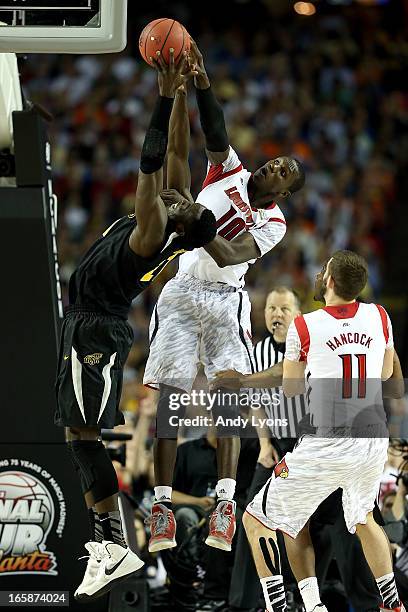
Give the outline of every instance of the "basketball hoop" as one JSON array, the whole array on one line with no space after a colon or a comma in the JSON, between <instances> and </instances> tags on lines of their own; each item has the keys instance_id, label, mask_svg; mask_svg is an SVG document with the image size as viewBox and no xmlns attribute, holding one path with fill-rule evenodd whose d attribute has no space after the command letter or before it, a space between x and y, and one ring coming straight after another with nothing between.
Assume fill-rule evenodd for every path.
<instances>
[{"instance_id":1,"label":"basketball hoop","mask_svg":"<svg viewBox=\"0 0 408 612\"><path fill-rule=\"evenodd\" d=\"M0 28L0 52L31 53L109 53L122 51L126 45L127 0L0 0L0 19L3 24Z\"/></svg>"}]
</instances>

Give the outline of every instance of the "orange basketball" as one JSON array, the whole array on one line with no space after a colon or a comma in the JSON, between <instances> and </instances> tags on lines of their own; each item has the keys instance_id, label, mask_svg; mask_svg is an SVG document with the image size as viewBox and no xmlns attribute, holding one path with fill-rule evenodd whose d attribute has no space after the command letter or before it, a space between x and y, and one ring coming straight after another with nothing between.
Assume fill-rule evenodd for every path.
<instances>
[{"instance_id":1,"label":"orange basketball","mask_svg":"<svg viewBox=\"0 0 408 612\"><path fill-rule=\"evenodd\" d=\"M169 49L174 48L174 59L176 64L180 60L184 51L189 51L190 47L190 38L188 33L184 26L174 19L162 18L150 22L143 30L139 39L139 50L144 60L151 66L150 57L155 57L157 51L160 51L165 62L169 63Z\"/></svg>"}]
</instances>

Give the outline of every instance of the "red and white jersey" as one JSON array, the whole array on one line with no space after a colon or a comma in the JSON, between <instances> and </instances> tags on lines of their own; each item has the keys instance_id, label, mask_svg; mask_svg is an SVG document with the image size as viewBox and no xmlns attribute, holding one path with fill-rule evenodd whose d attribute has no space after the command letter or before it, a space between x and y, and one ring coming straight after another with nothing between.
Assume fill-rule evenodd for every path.
<instances>
[{"instance_id":1,"label":"red and white jersey","mask_svg":"<svg viewBox=\"0 0 408 612\"><path fill-rule=\"evenodd\" d=\"M377 413L371 407L382 406L382 394L381 379L385 350L393 347L393 339L392 326L388 315L381 305L355 302L347 305L329 306L296 318L289 327L287 336L285 358L292 361L307 361L307 383L312 423L316 425L344 426L365 413L366 422L372 423Z\"/></svg>"},{"instance_id":2,"label":"red and white jersey","mask_svg":"<svg viewBox=\"0 0 408 612\"><path fill-rule=\"evenodd\" d=\"M232 240L246 231L252 234L258 246L262 256L272 249L283 237L286 231L286 222L283 214L279 207L273 203L266 209L258 210L250 206L247 188L251 173L244 169L235 151L230 147L228 158L224 162L217 165L208 164L207 174L202 189L197 198L197 202L205 206L213 212L217 220L218 234L227 240ZM179 271L190 275L202 280L226 283L235 287L244 287L244 277L250 264L257 260L251 260L245 263L220 268L209 254L202 247L182 255L179 260Z\"/></svg>"},{"instance_id":3,"label":"red and white jersey","mask_svg":"<svg viewBox=\"0 0 408 612\"><path fill-rule=\"evenodd\" d=\"M336 306L329 306L307 314L296 317L289 327L287 336L285 358L294 361L307 361L307 367L312 378L342 378L344 369L348 370L348 360L344 357L349 354L353 357L350 368L357 364L357 355L365 355L365 378L381 379L385 348L393 348L393 336L391 322L388 315L381 305L356 302L351 304ZM358 378L357 373L349 377Z\"/></svg>"}]
</instances>

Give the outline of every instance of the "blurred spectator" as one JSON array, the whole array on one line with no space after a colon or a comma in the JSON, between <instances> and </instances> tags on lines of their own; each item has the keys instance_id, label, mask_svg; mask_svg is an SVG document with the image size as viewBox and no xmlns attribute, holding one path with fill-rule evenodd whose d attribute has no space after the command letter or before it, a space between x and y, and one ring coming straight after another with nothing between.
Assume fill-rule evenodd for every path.
<instances>
[{"instance_id":1,"label":"blurred spectator","mask_svg":"<svg viewBox=\"0 0 408 612\"><path fill-rule=\"evenodd\" d=\"M311 280L324 258L336 248L352 247L366 256L370 265L370 281L366 297L377 297L383 286L387 226L392 222L397 170L406 163L407 140L403 135L408 117L408 100L403 76L408 56L404 35L405 22L398 17L399 0L382 9L334 8L312 18L275 19L273 3L245 3L232 3L237 20L206 19L207 7L191 7L186 3L175 3L174 10L195 35L205 55L214 85L223 103L233 145L249 168L256 168L268 158L280 154L294 154L304 162L307 172L306 187L285 206L289 229L281 245L253 267L246 279L252 296L278 283L296 287L306 309L313 308ZM122 54L94 56L29 55L21 66L21 78L28 96L48 108L56 118L50 129L53 154L54 185L60 204L58 239L63 287L84 251L115 218L132 210L142 138L157 89L155 72L140 59L136 44L143 13L142 5L130 21L129 46ZM131 323L136 333L135 352L131 367L139 377L148 350L147 335L149 315L161 287L175 270L169 268L136 303ZM197 193L205 172L205 159L195 100L190 100L192 131L191 156L193 191ZM256 310L253 325L256 340L262 329L262 318ZM156 17L147 6L143 22Z\"/></svg>"}]
</instances>

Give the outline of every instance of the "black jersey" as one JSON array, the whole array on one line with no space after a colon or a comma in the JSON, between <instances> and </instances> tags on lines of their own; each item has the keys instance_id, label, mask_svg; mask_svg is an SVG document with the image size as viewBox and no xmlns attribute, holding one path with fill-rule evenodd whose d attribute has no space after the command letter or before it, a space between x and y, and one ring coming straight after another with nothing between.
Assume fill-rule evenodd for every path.
<instances>
[{"instance_id":1,"label":"black jersey","mask_svg":"<svg viewBox=\"0 0 408 612\"><path fill-rule=\"evenodd\" d=\"M153 281L169 262L188 250L184 238L179 236L175 233L169 236L162 249L156 254L149 258L144 258L134 253L129 246L129 238L136 225L135 215L131 214L115 221L91 247L84 256L72 276L69 283L69 305L78 304L127 319L132 300Z\"/></svg>"}]
</instances>

